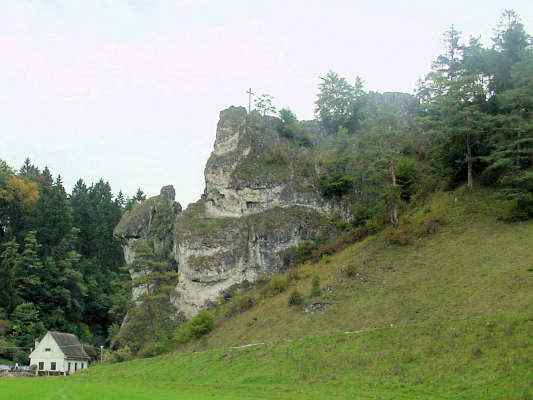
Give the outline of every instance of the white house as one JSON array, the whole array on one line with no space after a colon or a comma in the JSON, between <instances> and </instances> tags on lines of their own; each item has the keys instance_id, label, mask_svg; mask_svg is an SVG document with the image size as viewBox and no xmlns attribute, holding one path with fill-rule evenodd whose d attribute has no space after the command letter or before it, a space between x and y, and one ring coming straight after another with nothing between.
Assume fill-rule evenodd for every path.
<instances>
[{"instance_id":1,"label":"white house","mask_svg":"<svg viewBox=\"0 0 533 400\"><path fill-rule=\"evenodd\" d=\"M35 367L38 372L45 372L70 374L88 367L90 359L76 336L72 334L52 331L48 331L44 337L40 341L36 341L35 348L30 355L30 365Z\"/></svg>"}]
</instances>

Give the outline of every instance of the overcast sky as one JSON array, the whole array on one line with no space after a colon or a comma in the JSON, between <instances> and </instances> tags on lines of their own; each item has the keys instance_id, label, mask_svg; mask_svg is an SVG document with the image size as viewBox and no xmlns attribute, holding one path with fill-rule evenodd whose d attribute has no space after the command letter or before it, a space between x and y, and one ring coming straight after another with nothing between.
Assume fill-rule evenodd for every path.
<instances>
[{"instance_id":1,"label":"overcast sky","mask_svg":"<svg viewBox=\"0 0 533 400\"><path fill-rule=\"evenodd\" d=\"M442 32L453 23L466 35L490 36L503 8L513 8L519 13L530 33L533 25L533 2L529 0L364 1L346 0L66 0L0 0L0 157L18 168L27 156L41 167L48 165L54 174L61 173L68 189L80 176L89 183L102 177L110 182L115 192L121 190L130 195L140 186L149 194L157 194L161 185L174 184L178 200L184 205L198 198L204 188L203 169L212 148L219 111L230 105L246 105L246 90L251 86L256 93L272 93L278 106L290 106L302 120L312 118L318 77L331 69L351 79L360 74L370 90L412 92L418 79L428 70L432 60L441 50Z\"/></svg>"}]
</instances>

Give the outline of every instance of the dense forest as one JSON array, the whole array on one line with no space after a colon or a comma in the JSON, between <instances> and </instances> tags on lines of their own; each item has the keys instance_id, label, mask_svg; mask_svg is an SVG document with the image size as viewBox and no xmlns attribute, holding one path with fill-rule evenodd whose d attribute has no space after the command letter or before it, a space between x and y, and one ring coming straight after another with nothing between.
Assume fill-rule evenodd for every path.
<instances>
[{"instance_id":1,"label":"dense forest","mask_svg":"<svg viewBox=\"0 0 533 400\"><path fill-rule=\"evenodd\" d=\"M490 187L498 191L502 200L501 218L510 221L524 220L533 217L533 50L529 36L515 11L505 10L487 47L481 38L464 39L454 26L444 33L444 52L433 62L431 71L419 81L416 94L367 92L359 76L352 82L332 71L321 77L316 103L316 115L321 131L320 141L313 140L314 133L308 121L299 122L289 109L280 110L281 125L280 134L300 146L310 165L318 166L317 184L325 197L351 200L352 224L373 230L387 226L399 228L401 211L428 193L438 190L448 190L463 185L468 189L478 186ZM271 110L267 95L257 104L261 110Z\"/></svg>"},{"instance_id":2,"label":"dense forest","mask_svg":"<svg viewBox=\"0 0 533 400\"><path fill-rule=\"evenodd\" d=\"M316 157L320 160L322 173L318 180L325 196L340 196L351 193L373 193L372 200L360 211L360 221L371 219L371 215L388 214L389 223L398 226L397 210L425 193L439 189L449 189L465 184L467 188L480 185L496 188L507 202L501 218L511 220L530 219L533 215L533 62L533 51L530 38L519 18L512 10L506 10L502 15L488 47L478 38L463 39L461 33L453 25L444 35L445 51L432 63L432 69L419 83L415 97L399 93L377 93L365 91L362 82L358 77L353 84L332 71L322 78L316 103L316 114L326 133L326 139L319 144ZM288 110L282 110L285 121L293 116Z\"/></svg>"},{"instance_id":3,"label":"dense forest","mask_svg":"<svg viewBox=\"0 0 533 400\"><path fill-rule=\"evenodd\" d=\"M127 201L121 193L114 197L110 185L102 180L88 186L80 179L69 194L65 190L60 175L54 179L48 167L41 170L27 159L22 167L16 171L0 159L0 357L25 362L34 340L50 329L72 332L78 335L85 344L105 344L112 324L121 324L129 294L129 276L123 268L123 258L120 243L113 239L113 229L120 219L124 209L145 198L140 190L135 197Z\"/></svg>"},{"instance_id":4,"label":"dense forest","mask_svg":"<svg viewBox=\"0 0 533 400\"><path fill-rule=\"evenodd\" d=\"M464 38L453 25L444 35L445 51L434 61L431 71L420 81L415 95L368 92L359 77L352 82L332 71L321 77L316 102L316 121L299 121L290 109L279 110L279 132L291 150L298 149L300 159L315 167L316 183L325 198L351 200L350 222L339 228L345 237L357 238L362 228L366 235L381 229L389 229L392 240L403 240L402 211L433 191L454 189L464 184L466 190L482 185L493 189L502 198L501 219L511 222L533 218L533 52L530 37L514 11L505 10L488 44L481 38ZM80 180L70 194L66 193L59 176L54 180L48 168L41 171L27 161L17 172L4 163L0 164L0 356L22 359L33 338L50 328L75 332L86 342L104 342L114 335L128 307L129 280L124 270L120 246L111 236L124 210L145 199L141 191L127 202L121 194L113 196L110 185L101 181L88 187ZM291 262L297 262L317 251L325 243L315 243L295 250ZM264 95L256 103L257 111L273 115L272 97ZM271 160L282 164L290 159L285 148L276 148ZM169 325L167 331L159 333L165 341L172 337L177 326ZM140 317L135 332L146 333ZM1 350L20 346L20 351ZM169 319L163 313L161 323Z\"/></svg>"}]
</instances>

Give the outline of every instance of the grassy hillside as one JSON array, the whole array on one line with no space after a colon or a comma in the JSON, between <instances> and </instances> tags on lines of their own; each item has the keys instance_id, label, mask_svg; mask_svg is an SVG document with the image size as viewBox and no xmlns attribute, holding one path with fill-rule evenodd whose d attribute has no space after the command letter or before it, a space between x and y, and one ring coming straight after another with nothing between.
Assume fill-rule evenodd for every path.
<instances>
[{"instance_id":1,"label":"grassy hillside","mask_svg":"<svg viewBox=\"0 0 533 400\"><path fill-rule=\"evenodd\" d=\"M266 299L261 294L263 287L248 292L261 302L249 311L229 320L222 319L218 328L203 341L194 344L194 350L267 341L356 330L378 328L416 323L470 318L501 313L526 314L533 304L533 227L532 223L508 224L498 221L500 205L490 192L481 192L470 195L459 192L436 194L429 203L404 217L402 235L408 237L410 244L402 246L389 244L383 237L392 235L380 234L358 243L331 257L325 257L318 263L305 265L299 269L300 278L284 294ZM295 288L304 295L310 293L311 277L319 274L324 293L323 298L313 300L326 303L325 312L307 313L287 306L289 293ZM435 223L434 234L423 233L428 221ZM350 270L355 277L349 278L341 271Z\"/></svg>"},{"instance_id":2,"label":"grassy hillside","mask_svg":"<svg viewBox=\"0 0 533 400\"><path fill-rule=\"evenodd\" d=\"M401 232L386 232L367 239L317 263L301 266L296 280L293 272L288 290L275 296L265 296L265 287L257 287L219 308L216 329L205 338L180 348L180 352L156 358L96 367L74 377L0 381L0 399L184 399L533 399L533 223L509 224L498 221L499 205L490 193L456 193L435 195L431 201L405 217ZM257 305L231 318L222 317L241 296L255 298ZM306 304L288 308L288 296L295 288L304 295ZM312 276L320 275L323 296L309 298ZM320 303L321 311L306 311L312 303ZM231 348L251 343L258 345L239 348ZM390 242L409 242L401 246Z\"/></svg>"}]
</instances>

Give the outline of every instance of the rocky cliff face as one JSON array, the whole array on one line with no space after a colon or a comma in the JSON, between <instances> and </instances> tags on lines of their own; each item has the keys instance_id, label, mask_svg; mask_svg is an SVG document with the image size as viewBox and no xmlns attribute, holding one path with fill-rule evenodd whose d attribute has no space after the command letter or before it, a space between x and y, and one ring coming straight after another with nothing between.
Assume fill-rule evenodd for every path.
<instances>
[{"instance_id":1,"label":"rocky cliff face","mask_svg":"<svg viewBox=\"0 0 533 400\"><path fill-rule=\"evenodd\" d=\"M223 292L236 285L255 281L263 275L284 269L284 252L290 247L329 231L328 214L334 207L324 200L315 186L316 178L315 166L307 155L308 150L292 143L278 134L279 120L271 117L264 118L254 111L249 115L243 107L231 107L221 112L213 152L208 161L205 172L206 189L202 198L182 212L180 205L174 202L174 190L168 186L164 188L159 196L152 198L125 214L114 234L122 240L126 261L130 266L135 259L134 246L137 240L147 240L153 245L156 256L175 265L179 272L179 280L175 305L178 311L189 317L216 300Z\"/></svg>"}]
</instances>

